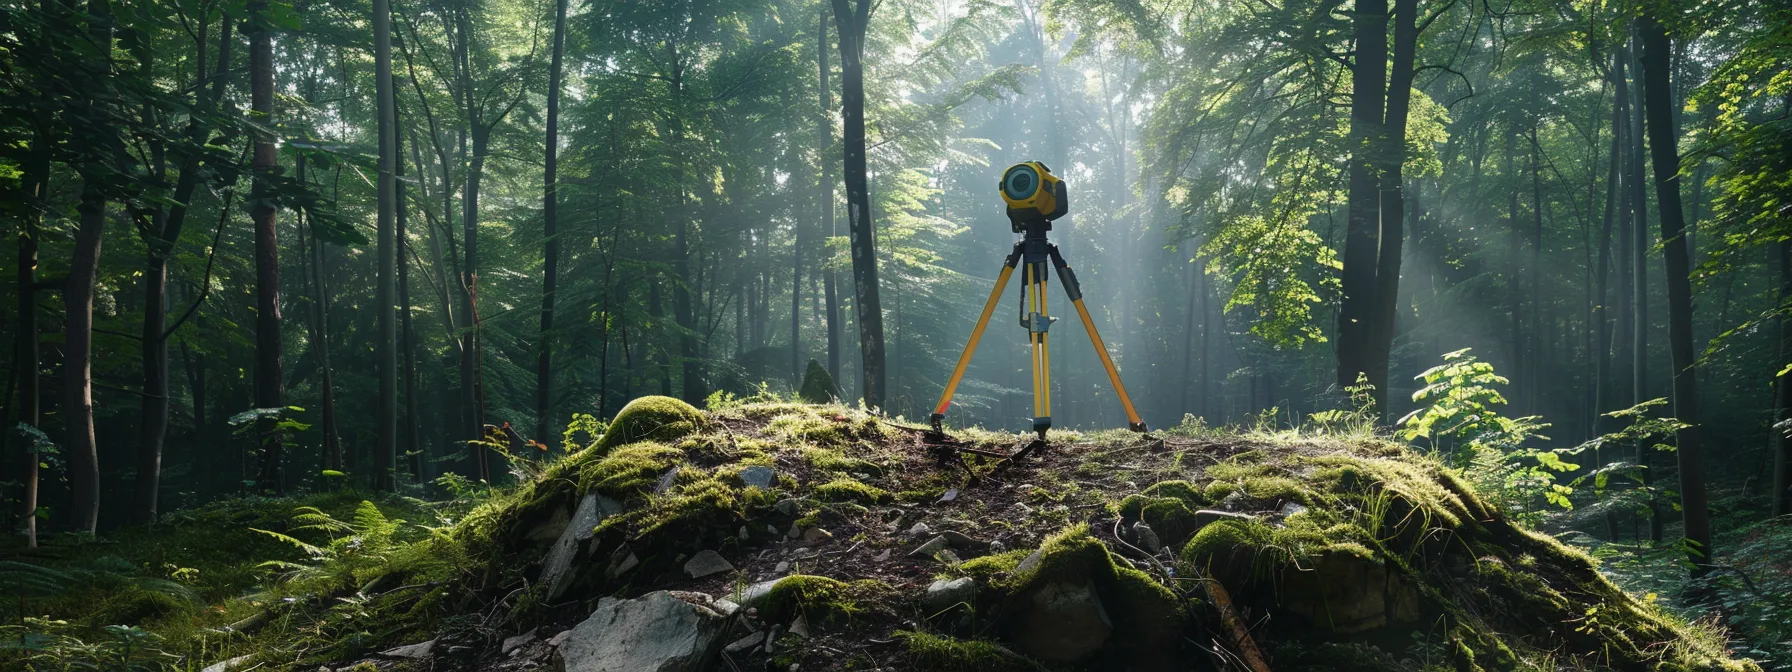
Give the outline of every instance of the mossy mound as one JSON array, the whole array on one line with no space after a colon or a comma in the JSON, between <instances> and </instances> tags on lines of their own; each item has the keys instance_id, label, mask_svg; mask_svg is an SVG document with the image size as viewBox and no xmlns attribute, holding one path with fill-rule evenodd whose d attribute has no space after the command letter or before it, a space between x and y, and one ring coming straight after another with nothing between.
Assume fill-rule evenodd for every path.
<instances>
[{"instance_id":1,"label":"mossy mound","mask_svg":"<svg viewBox=\"0 0 1792 672\"><path fill-rule=\"evenodd\" d=\"M661 396L646 396L635 399L623 407L611 422L607 430L594 446L602 454L616 447L641 441L673 441L701 430L707 426L709 420L702 412L689 404L677 399Z\"/></svg>"},{"instance_id":2,"label":"mossy mound","mask_svg":"<svg viewBox=\"0 0 1792 672\"><path fill-rule=\"evenodd\" d=\"M1155 486L1157 496L1130 497L1117 508L1123 517L1148 521L1177 549L1178 574L1218 581L1248 610L1274 615L1257 636L1280 670L1378 670L1399 668L1413 650L1426 651L1459 670L1551 669L1545 660L1568 669L1753 670L1754 666L1729 659L1720 643L1621 590L1599 573L1593 559L1544 535L1525 530L1485 503L1450 471L1401 447L1371 441L1339 446L1292 445L1243 452L1203 470L1208 482ZM1241 516L1202 515L1201 503L1245 513Z\"/></svg>"},{"instance_id":3,"label":"mossy mound","mask_svg":"<svg viewBox=\"0 0 1792 672\"><path fill-rule=\"evenodd\" d=\"M226 591L195 585L192 599L141 580L69 622L134 621L154 630L191 668L245 654L268 670L348 669L390 647L436 640L435 669L553 669L545 642L515 653L498 650L503 639L535 630L541 641L586 619L600 598L631 599L660 589L725 597L769 585L725 641L765 632L777 645L729 654L741 669L863 670L1233 670L1237 649L1209 587L1223 586L1274 671L1610 670L1759 672L1726 656L1711 628L1682 623L1612 585L1587 556L1515 524L1437 462L1372 437L1284 434L1133 435L1057 433L1046 455L1005 466L967 454L968 469L942 468L923 442L923 428L835 404L748 401L703 412L662 396L629 403L601 438L535 470L521 483L478 493L434 511L412 510L387 534L305 532L265 519L203 518L225 538L265 544L270 537L238 528L285 530L332 550L327 558L295 553L258 556L239 577L222 566L192 564L158 545L156 554L123 554L130 568L201 567L201 581L229 578ZM1036 646L1059 613L1102 631L1069 656ZM367 507L335 494L323 507L342 520L372 519ZM956 438L988 450L1008 448L1012 435L970 430ZM733 569L687 572L688 562L715 554ZM951 608L930 608L927 590L952 585ZM290 511L299 501L263 500L256 507ZM281 560L278 573L254 569L261 559ZM170 527L185 540L205 537L199 530ZM406 500L378 503L389 518Z\"/></svg>"}]
</instances>

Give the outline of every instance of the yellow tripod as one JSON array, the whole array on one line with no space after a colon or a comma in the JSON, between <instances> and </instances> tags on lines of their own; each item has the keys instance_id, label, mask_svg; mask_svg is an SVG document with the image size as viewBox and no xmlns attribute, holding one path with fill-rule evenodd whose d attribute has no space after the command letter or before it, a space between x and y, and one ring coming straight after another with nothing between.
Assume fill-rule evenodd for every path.
<instances>
[{"instance_id":1,"label":"yellow tripod","mask_svg":"<svg viewBox=\"0 0 1792 672\"><path fill-rule=\"evenodd\" d=\"M1045 236L1051 224L1043 217L1013 224L1025 234L1008 256L970 337L930 418L935 433L943 433L942 423L952 399L1006 286L1017 266L1024 265L1024 313L1019 323L1028 330L1031 353L1032 385L1035 411L1033 426L1039 438L1018 454L1024 454L1043 445L1051 420L1049 328L1056 319L1049 316L1047 284L1047 263L1053 266L1089 337L1124 408L1132 431L1143 432L1148 429L1137 412L1085 305L1077 278L1058 250Z\"/></svg>"}]
</instances>

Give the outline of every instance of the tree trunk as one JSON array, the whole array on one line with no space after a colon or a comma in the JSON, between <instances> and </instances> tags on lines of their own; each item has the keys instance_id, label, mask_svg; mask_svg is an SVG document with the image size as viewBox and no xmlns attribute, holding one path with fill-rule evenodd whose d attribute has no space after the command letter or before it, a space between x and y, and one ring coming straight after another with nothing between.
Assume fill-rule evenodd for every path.
<instances>
[{"instance_id":1,"label":"tree trunk","mask_svg":"<svg viewBox=\"0 0 1792 672\"><path fill-rule=\"evenodd\" d=\"M1645 105L1642 79L1644 75L1634 49L1626 50L1632 76L1640 85L1630 91L1631 97L1628 137L1631 144L1628 148L1630 173L1627 183L1631 188L1632 204L1631 285L1633 306L1631 360L1632 406L1651 398L1648 383L1648 339L1649 317L1647 271L1647 254L1651 246L1647 234L1647 197L1645 181L1644 126ZM1653 489L1652 451L1640 440L1636 445L1636 463L1642 467L1641 476L1644 486ZM1650 494L1649 538L1653 541L1661 541L1664 516L1659 498Z\"/></svg>"},{"instance_id":2,"label":"tree trunk","mask_svg":"<svg viewBox=\"0 0 1792 672\"><path fill-rule=\"evenodd\" d=\"M1708 573L1713 553L1699 422L1696 370L1697 350L1693 341L1690 266L1679 187L1680 164L1673 115L1670 57L1671 41L1663 26L1647 12L1637 23L1642 43L1643 93L1661 224L1668 294L1670 355L1674 369L1673 384L1674 411L1685 427L1676 432L1679 480L1685 535L1695 578Z\"/></svg>"},{"instance_id":3,"label":"tree trunk","mask_svg":"<svg viewBox=\"0 0 1792 672\"><path fill-rule=\"evenodd\" d=\"M550 65L546 109L543 220L543 244L544 250L543 279L537 360L536 403L537 419L536 438L546 443L555 433L550 430L553 380L551 364L554 315L559 259L559 246L557 236L558 214L558 132L567 8L567 0L555 0L556 16Z\"/></svg>"},{"instance_id":4,"label":"tree trunk","mask_svg":"<svg viewBox=\"0 0 1792 672\"><path fill-rule=\"evenodd\" d=\"M398 246L395 222L398 208L396 170L401 161L397 147L396 102L392 77L390 0L373 0L373 21L375 48L378 148L376 243L377 269L375 306L376 320L375 367L378 374L375 426L376 434L373 450L373 488L377 493L395 490L397 458L397 330L395 304Z\"/></svg>"},{"instance_id":5,"label":"tree trunk","mask_svg":"<svg viewBox=\"0 0 1792 672\"><path fill-rule=\"evenodd\" d=\"M416 350L409 277L410 259L407 232L407 215L408 205L406 184L403 179L406 165L402 127L394 93L393 125L395 132L392 140L395 160L393 169L395 194L394 231L400 326L401 373L403 384L404 406L400 450L407 456L413 478L419 483L428 481L419 434L418 403L416 392Z\"/></svg>"},{"instance_id":6,"label":"tree trunk","mask_svg":"<svg viewBox=\"0 0 1792 672\"><path fill-rule=\"evenodd\" d=\"M1773 482L1771 493L1772 515L1776 517L1792 514L1792 438L1788 438L1788 429L1776 426L1792 416L1792 373L1787 372L1788 361L1792 359L1792 318L1782 313L1778 318L1778 355L1773 364L1778 370L1774 380L1775 405L1772 417L1774 426L1770 429L1774 449ZM1775 246L1779 269L1778 300L1783 307L1792 299L1792 242L1782 241Z\"/></svg>"},{"instance_id":7,"label":"tree trunk","mask_svg":"<svg viewBox=\"0 0 1792 672\"><path fill-rule=\"evenodd\" d=\"M97 531L100 490L92 395L92 326L95 287L107 212L107 197L102 184L116 169L111 163L119 151L105 126L94 123L76 131L87 136L77 141L83 159L78 171L83 183L77 210L79 214L68 277L63 288L65 319L63 414L66 427L65 445L73 502L73 529L90 533ZM110 85L113 36L110 0L90 0L87 9L99 60L95 69L103 87ZM97 95L80 102L79 117L91 120L105 115L98 109L102 104Z\"/></svg>"},{"instance_id":8,"label":"tree trunk","mask_svg":"<svg viewBox=\"0 0 1792 672\"><path fill-rule=\"evenodd\" d=\"M17 324L14 328L15 344L15 367L18 421L41 430L41 352L36 289L39 239L43 214L48 206L48 191L52 160L51 109L49 105L39 105L34 113L32 149L25 169L24 190L30 199L20 230L17 247ZM37 521L40 459L34 443L27 443L20 463L23 483L21 515L28 548L37 548ZM40 12L47 23L60 7L55 0L40 0ZM51 95L46 85L43 95L47 99Z\"/></svg>"},{"instance_id":9,"label":"tree trunk","mask_svg":"<svg viewBox=\"0 0 1792 672\"><path fill-rule=\"evenodd\" d=\"M842 94L844 129L844 172L855 286L855 307L861 340L862 384L863 403L868 407L881 409L884 405L885 365L883 322L879 294L875 227L870 206L865 135L865 99L863 81L863 46L872 0L858 0L857 8L851 7L852 0L831 0L838 28L842 73Z\"/></svg>"},{"instance_id":10,"label":"tree trunk","mask_svg":"<svg viewBox=\"0 0 1792 672\"><path fill-rule=\"evenodd\" d=\"M258 27L250 35L251 110L257 124L252 155L253 193L250 211L255 231L256 313L255 404L258 409L284 407L279 273L274 178L278 169L273 135L263 129L273 128L274 69L271 33L264 27ZM277 420L268 417L258 424L260 451L255 487L264 492L282 493L284 489L282 467L284 442L275 428ZM249 5L252 26L262 23L260 15L266 10L266 0L256 0Z\"/></svg>"},{"instance_id":11,"label":"tree trunk","mask_svg":"<svg viewBox=\"0 0 1792 672\"><path fill-rule=\"evenodd\" d=\"M477 301L478 221L480 190L489 141L489 129L483 129L476 122L472 130L472 153L465 179L462 208L463 222L463 261L461 282L464 289L465 303L463 307L464 318L461 336L460 369L463 400L469 414L465 437L470 443L475 472L479 480L489 482L491 478L488 449L481 443L485 421L484 404L479 357L479 318Z\"/></svg>"},{"instance_id":12,"label":"tree trunk","mask_svg":"<svg viewBox=\"0 0 1792 672\"><path fill-rule=\"evenodd\" d=\"M1384 146L1384 113L1388 59L1387 48L1388 6L1386 0L1356 0L1352 21L1355 51L1352 69L1351 111L1347 197L1347 218L1341 286L1343 296L1338 315L1337 385L1340 390L1356 385L1359 377L1369 374L1377 300L1375 295L1379 240L1379 199L1376 155ZM1377 389L1375 395L1382 399L1385 391Z\"/></svg>"},{"instance_id":13,"label":"tree trunk","mask_svg":"<svg viewBox=\"0 0 1792 672\"><path fill-rule=\"evenodd\" d=\"M829 10L824 7L820 13L818 35L819 90L822 114L818 118L818 143L820 174L818 185L818 199L820 204L822 225L830 238L837 236L834 194L835 177L829 151L833 146L832 123L833 104L831 94L827 39ZM841 334L841 317L839 311L835 271L824 258L823 285L827 335L827 371L838 384L840 374Z\"/></svg>"},{"instance_id":14,"label":"tree trunk","mask_svg":"<svg viewBox=\"0 0 1792 672\"><path fill-rule=\"evenodd\" d=\"M1404 243L1405 200L1404 189L1405 134L1410 103L1418 30L1416 23L1418 0L1396 0L1394 6L1394 45L1380 151L1376 154L1379 204L1379 232L1371 339L1369 345L1368 376L1375 389L1378 416L1386 418L1391 353L1397 322L1399 283Z\"/></svg>"}]
</instances>

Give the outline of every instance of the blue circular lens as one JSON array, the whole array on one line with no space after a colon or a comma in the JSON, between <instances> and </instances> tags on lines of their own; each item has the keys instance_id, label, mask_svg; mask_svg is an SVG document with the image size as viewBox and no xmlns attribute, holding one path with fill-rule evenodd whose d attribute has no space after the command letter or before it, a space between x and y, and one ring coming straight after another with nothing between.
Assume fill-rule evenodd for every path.
<instances>
[{"instance_id":1,"label":"blue circular lens","mask_svg":"<svg viewBox=\"0 0 1792 672\"><path fill-rule=\"evenodd\" d=\"M1033 169L1028 166L1021 166L1011 170L1004 184L1004 190L1011 199L1020 200L1031 197L1038 188L1038 181Z\"/></svg>"}]
</instances>

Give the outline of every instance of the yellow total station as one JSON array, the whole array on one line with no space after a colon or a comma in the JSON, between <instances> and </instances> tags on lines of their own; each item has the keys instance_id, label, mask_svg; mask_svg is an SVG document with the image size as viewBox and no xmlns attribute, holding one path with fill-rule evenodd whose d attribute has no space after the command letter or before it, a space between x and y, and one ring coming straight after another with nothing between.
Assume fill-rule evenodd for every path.
<instances>
[{"instance_id":1,"label":"yellow total station","mask_svg":"<svg viewBox=\"0 0 1792 672\"><path fill-rule=\"evenodd\" d=\"M1049 315L1047 286L1048 264L1055 270L1090 339L1123 406L1132 431L1144 432L1147 428L1137 412L1086 307L1077 278L1056 247L1045 238L1053 221L1068 213L1069 203L1067 185L1039 161L1029 161L1009 167L1002 175L1000 189L1013 232L1024 234L1008 256L968 341L930 418L934 431L941 432L945 414L1003 292L1017 266L1024 266L1023 304L1019 323L1027 330L1031 354L1032 384L1034 403L1034 428L1039 438L1028 447L1042 446L1051 422L1050 354L1049 328L1057 320Z\"/></svg>"}]
</instances>

